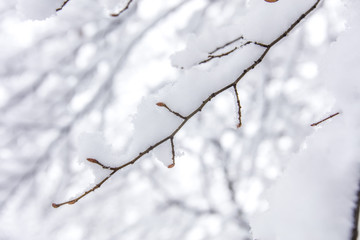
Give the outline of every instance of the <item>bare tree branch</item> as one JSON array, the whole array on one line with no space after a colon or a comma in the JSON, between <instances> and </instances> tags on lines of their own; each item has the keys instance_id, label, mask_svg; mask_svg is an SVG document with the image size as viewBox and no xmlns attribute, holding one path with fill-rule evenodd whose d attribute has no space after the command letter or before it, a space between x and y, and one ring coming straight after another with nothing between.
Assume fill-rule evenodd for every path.
<instances>
[{"instance_id":1,"label":"bare tree branch","mask_svg":"<svg viewBox=\"0 0 360 240\"><path fill-rule=\"evenodd\" d=\"M184 118L181 124L171 133L166 137L154 144L150 146L142 152L139 153L136 157L124 164L118 167L113 168L111 173L92 188L85 192L80 196L69 201L58 204L54 203L51 205L56 208L66 204L73 204L90 193L101 187L101 185L107 181L113 175L119 170L135 163L142 157L150 152L155 148L166 141L173 139L174 137L190 119L200 112L201 112L205 105L221 93L231 88L236 86L241 79L249 72L255 68L259 63L261 63L272 47L274 46L288 35L297 25L317 7L321 0L318 0L305 12L285 31L268 45L261 44L265 49L261 56L253 63L242 72L233 82L222 88L214 92L201 103L194 111Z\"/></svg>"},{"instance_id":2,"label":"bare tree branch","mask_svg":"<svg viewBox=\"0 0 360 240\"><path fill-rule=\"evenodd\" d=\"M233 43L242 39L244 39L243 36L240 36L240 37L233 39L235 40L230 41L219 47L218 47L209 53L212 54L213 54L219 50L224 48L232 44Z\"/></svg>"},{"instance_id":3,"label":"bare tree branch","mask_svg":"<svg viewBox=\"0 0 360 240\"><path fill-rule=\"evenodd\" d=\"M57 7L56 12L61 11L64 7L70 0L65 0L62 5L58 8Z\"/></svg>"},{"instance_id":4,"label":"bare tree branch","mask_svg":"<svg viewBox=\"0 0 360 240\"><path fill-rule=\"evenodd\" d=\"M120 12L110 14L110 16L115 17L119 16L119 15L128 9L133 0L129 0L124 8L119 11Z\"/></svg>"},{"instance_id":5,"label":"bare tree branch","mask_svg":"<svg viewBox=\"0 0 360 240\"><path fill-rule=\"evenodd\" d=\"M97 160L93 158L88 158L86 159L90 162L98 165L105 169L114 170L114 168L107 166L104 165Z\"/></svg>"},{"instance_id":6,"label":"bare tree branch","mask_svg":"<svg viewBox=\"0 0 360 240\"><path fill-rule=\"evenodd\" d=\"M172 155L172 164L169 165L168 168L173 168L175 165L175 152L173 138L174 137L170 138L171 147Z\"/></svg>"},{"instance_id":7,"label":"bare tree branch","mask_svg":"<svg viewBox=\"0 0 360 240\"><path fill-rule=\"evenodd\" d=\"M340 114L340 112L336 112L338 113L333 114L326 118L310 125L311 126L316 126L329 119L334 117L339 114Z\"/></svg>"},{"instance_id":8,"label":"bare tree branch","mask_svg":"<svg viewBox=\"0 0 360 240\"><path fill-rule=\"evenodd\" d=\"M179 117L183 119L185 119L185 117L181 115L181 114L170 109L166 104L162 102L159 102L155 104L160 107L164 107L170 112Z\"/></svg>"},{"instance_id":9,"label":"bare tree branch","mask_svg":"<svg viewBox=\"0 0 360 240\"><path fill-rule=\"evenodd\" d=\"M206 63L216 58L221 58L230 54L239 49L240 49L249 44L253 44L266 48L268 47L268 45L254 41L248 41L244 43L239 46L234 47L233 49L223 53L216 55L214 55L212 54L219 50L224 48L224 47L228 46L237 41L241 39L243 39L243 37L239 37L241 38L237 38L229 42L228 42L221 47L216 48L216 50L210 52L207 59L203 60L197 64L200 64L198 65Z\"/></svg>"}]
</instances>

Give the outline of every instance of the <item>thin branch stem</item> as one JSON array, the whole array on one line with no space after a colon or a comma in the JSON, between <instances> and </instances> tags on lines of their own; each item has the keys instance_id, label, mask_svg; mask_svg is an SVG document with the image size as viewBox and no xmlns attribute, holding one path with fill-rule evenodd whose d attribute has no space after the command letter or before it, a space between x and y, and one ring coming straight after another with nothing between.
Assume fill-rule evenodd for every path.
<instances>
[{"instance_id":1,"label":"thin branch stem","mask_svg":"<svg viewBox=\"0 0 360 240\"><path fill-rule=\"evenodd\" d=\"M235 47L235 48L227 52L217 55L212 55L210 54L207 59L204 60L198 63L198 64L202 64L207 62L215 58L222 58L220 57L226 56L238 49L238 47Z\"/></svg>"},{"instance_id":2,"label":"thin branch stem","mask_svg":"<svg viewBox=\"0 0 360 240\"><path fill-rule=\"evenodd\" d=\"M119 11L120 12L110 14L110 16L115 17L119 16L119 15L128 9L133 0L129 0L125 7Z\"/></svg>"},{"instance_id":3,"label":"thin branch stem","mask_svg":"<svg viewBox=\"0 0 360 240\"><path fill-rule=\"evenodd\" d=\"M70 0L65 0L62 5L58 8L57 7L56 12L61 11L64 7Z\"/></svg>"},{"instance_id":4,"label":"thin branch stem","mask_svg":"<svg viewBox=\"0 0 360 240\"><path fill-rule=\"evenodd\" d=\"M175 165L175 154L174 143L173 141L174 137L171 137L170 140L171 145L172 157L172 164L169 165L168 168L173 168Z\"/></svg>"},{"instance_id":5,"label":"thin branch stem","mask_svg":"<svg viewBox=\"0 0 360 240\"><path fill-rule=\"evenodd\" d=\"M242 126L241 113L241 106L239 96L236 85L235 83L233 86L235 92L236 98L238 109L238 117L239 123L237 124L237 128L240 128Z\"/></svg>"},{"instance_id":6,"label":"thin branch stem","mask_svg":"<svg viewBox=\"0 0 360 240\"><path fill-rule=\"evenodd\" d=\"M328 117L317 122L310 125L311 126L316 126L327 120L332 118L339 114L340 114L340 112L336 112L338 113L333 114Z\"/></svg>"},{"instance_id":7,"label":"thin branch stem","mask_svg":"<svg viewBox=\"0 0 360 240\"><path fill-rule=\"evenodd\" d=\"M169 108L166 104L162 102L159 102L155 104L160 107L164 107L170 112L179 117L183 119L186 119L186 117L182 116L180 113L176 112Z\"/></svg>"},{"instance_id":8,"label":"thin branch stem","mask_svg":"<svg viewBox=\"0 0 360 240\"><path fill-rule=\"evenodd\" d=\"M214 52L213 51L209 54L207 59L203 60L202 61L198 63L198 65L209 62L210 61L216 58L221 58L228 55L241 48L248 45L249 44L253 44L266 48L268 47L268 45L257 42L252 41L248 41L239 46L235 47L231 50L227 52L221 53L223 54L213 55ZM224 46L227 46L236 41L240 39L238 38L236 39L231 41L225 44Z\"/></svg>"},{"instance_id":9,"label":"thin branch stem","mask_svg":"<svg viewBox=\"0 0 360 240\"><path fill-rule=\"evenodd\" d=\"M113 168L111 173L92 188L84 193L78 197L72 200L58 204L54 203L51 205L56 208L66 204L73 204L97 189L118 171L123 168L133 164L139 160L142 157L150 152L161 144L168 140L169 140L172 145L172 153L174 149L173 146L173 140L174 136L178 133L189 120L198 113L201 112L205 105L218 95L232 87L236 86L239 81L250 71L256 67L264 58L267 55L271 48L284 38L308 15L315 9L321 0L317 0L312 7L311 7L303 14L284 32L278 37L274 40L268 45L262 45L265 49L262 55L241 73L233 82L226 86L213 93L208 97L191 113L187 117L179 116L184 119L177 128L171 133L166 137L154 144L150 146L142 152L141 152L134 158L128 162L118 167Z\"/></svg>"},{"instance_id":10,"label":"thin branch stem","mask_svg":"<svg viewBox=\"0 0 360 240\"><path fill-rule=\"evenodd\" d=\"M87 158L87 162L88 161L92 163L94 163L100 166L105 169L114 170L114 168L107 166L104 165L97 160L93 158Z\"/></svg>"},{"instance_id":11,"label":"thin branch stem","mask_svg":"<svg viewBox=\"0 0 360 240\"><path fill-rule=\"evenodd\" d=\"M224 48L230 45L235 42L240 40L243 39L243 36L242 36L235 38L236 39L230 41L219 47L218 47L209 53L212 54L213 54L219 50Z\"/></svg>"}]
</instances>

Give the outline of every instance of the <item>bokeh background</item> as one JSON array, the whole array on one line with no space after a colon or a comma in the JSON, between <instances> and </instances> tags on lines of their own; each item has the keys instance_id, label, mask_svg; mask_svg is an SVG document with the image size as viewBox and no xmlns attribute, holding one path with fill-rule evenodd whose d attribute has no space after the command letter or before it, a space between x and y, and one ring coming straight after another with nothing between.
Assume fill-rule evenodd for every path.
<instances>
[{"instance_id":1,"label":"bokeh background","mask_svg":"<svg viewBox=\"0 0 360 240\"><path fill-rule=\"evenodd\" d=\"M265 209L267 205L263 198L266 191L280 174L290 156L301 148L303 140L312 131L310 124L328 115L334 100L328 95L317 80L317 61L344 28L340 0L327 0L290 35L270 52L266 59L238 85L242 105L243 127L236 129L237 108L234 94L227 91L216 98L176 136L176 168L168 169L160 162L150 156L121 171L99 189L74 205L53 209L50 203L65 201L85 191L93 184L94 176L78 153L79 135L84 132L101 132L116 151L125 149L132 136L132 119L143 96L154 94L164 86L175 81L181 70L171 66L170 55L184 48L190 34L200 34L208 29L230 25L247 11L248 0L186 0L180 1L134 0L127 11L115 18L109 15L125 7L127 1L99 1L72 0L55 16L42 21L25 20L12 1L1 1L0 6L0 240L33 239L90 239L180 239L250 239L249 218L254 212Z\"/></svg>"}]
</instances>

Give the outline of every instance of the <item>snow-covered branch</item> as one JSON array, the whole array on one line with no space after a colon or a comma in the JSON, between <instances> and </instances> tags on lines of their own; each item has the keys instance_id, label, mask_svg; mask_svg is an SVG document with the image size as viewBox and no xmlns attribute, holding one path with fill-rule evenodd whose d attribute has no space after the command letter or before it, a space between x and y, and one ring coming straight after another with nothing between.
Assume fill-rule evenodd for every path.
<instances>
[{"instance_id":1,"label":"snow-covered branch","mask_svg":"<svg viewBox=\"0 0 360 240\"><path fill-rule=\"evenodd\" d=\"M317 7L321 0L317 0L303 13L283 32L278 36L271 40L269 44L261 43L257 43L256 45L263 49L258 58L253 63L249 64L235 80L213 92L206 98L202 100L200 105L186 115L181 114L169 108L167 108L170 112L180 118L181 120L178 126L166 136L160 140L154 143L141 152L135 157L120 166L109 168L111 170L110 174L99 182L93 187L78 197L62 203L53 203L53 207L59 207L66 204L73 204L75 203L90 193L101 187L103 183L104 183L120 170L128 166L133 164L162 144L168 141L170 141L172 153L172 158L173 164L175 163L174 144L173 140L177 134L185 125L191 119L203 110L204 107L212 100L222 93L230 89L235 89L237 97L238 95L236 88L238 83L251 71L262 62L272 48L283 39L304 19ZM239 118L239 127L241 124L240 102L238 98ZM93 163L99 164L101 161L97 159L91 158ZM167 107L166 103L161 102L161 107ZM235 42L241 38L236 38L229 42Z\"/></svg>"}]
</instances>

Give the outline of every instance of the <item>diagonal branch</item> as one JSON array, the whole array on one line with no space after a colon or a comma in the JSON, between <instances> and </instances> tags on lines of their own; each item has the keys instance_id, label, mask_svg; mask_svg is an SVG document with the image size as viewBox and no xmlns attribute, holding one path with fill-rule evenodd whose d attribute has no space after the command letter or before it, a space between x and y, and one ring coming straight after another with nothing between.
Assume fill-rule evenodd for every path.
<instances>
[{"instance_id":1,"label":"diagonal branch","mask_svg":"<svg viewBox=\"0 0 360 240\"><path fill-rule=\"evenodd\" d=\"M338 113L333 114L326 118L310 125L311 126L316 126L329 119L334 117L339 114L340 114L340 112L336 112Z\"/></svg>"},{"instance_id":2,"label":"diagonal branch","mask_svg":"<svg viewBox=\"0 0 360 240\"><path fill-rule=\"evenodd\" d=\"M224 48L236 42L237 41L242 40L240 39L245 39L243 38L245 37L241 36L236 38L235 39L230 41L219 47L218 47L209 53L212 54L213 54L219 50Z\"/></svg>"},{"instance_id":3,"label":"diagonal branch","mask_svg":"<svg viewBox=\"0 0 360 240\"><path fill-rule=\"evenodd\" d=\"M224 56L226 56L230 54L239 48L237 47L235 47L235 48L229 51L218 55L214 55L210 54L207 59L200 62L197 64L202 64L207 62L215 58L220 58Z\"/></svg>"},{"instance_id":4,"label":"diagonal branch","mask_svg":"<svg viewBox=\"0 0 360 240\"><path fill-rule=\"evenodd\" d=\"M241 106L239 96L236 85L233 86L235 93L237 102L238 110L238 119L239 121L237 125L237 128L240 128L242 126L241 113Z\"/></svg>"},{"instance_id":5,"label":"diagonal branch","mask_svg":"<svg viewBox=\"0 0 360 240\"><path fill-rule=\"evenodd\" d=\"M65 0L62 5L58 8L57 7L56 12L61 11L64 7L70 0Z\"/></svg>"},{"instance_id":6,"label":"diagonal branch","mask_svg":"<svg viewBox=\"0 0 360 240\"><path fill-rule=\"evenodd\" d=\"M119 16L119 15L128 9L133 0L129 0L124 8L119 11L120 12L110 14L110 16L115 17Z\"/></svg>"},{"instance_id":7,"label":"diagonal branch","mask_svg":"<svg viewBox=\"0 0 360 240\"><path fill-rule=\"evenodd\" d=\"M202 61L198 63L198 65L209 62L210 61L216 58L221 58L230 54L237 50L242 48L250 44L253 44L266 48L269 46L255 41L248 41L238 46L235 47L231 50L217 55L213 55L213 53L224 47L219 48L215 51L210 52L207 59L203 60ZM241 38L237 38L223 45L224 46L228 46L235 42L236 41L243 38L242 36Z\"/></svg>"},{"instance_id":8,"label":"diagonal branch","mask_svg":"<svg viewBox=\"0 0 360 240\"><path fill-rule=\"evenodd\" d=\"M112 172L92 188L85 192L80 196L69 201L58 204L54 203L51 205L56 208L66 204L73 204L75 203L90 193L101 187L103 183L104 183L110 178L118 171L128 166L133 164L138 161L142 157L150 152L161 144L170 139L172 146L172 153L174 149L173 146L173 138L183 127L190 119L200 112L201 112L205 105L211 101L214 98L225 91L233 87L235 87L240 80L243 79L246 74L253 69L260 63L261 63L272 47L274 46L288 35L297 25L317 7L321 0L318 0L304 13L286 30L279 36L275 39L268 45L262 45L265 49L261 56L254 62L243 71L233 82L222 88L214 92L209 96L191 113L187 116L183 118L183 120L177 128L171 133L166 137L154 144L150 146L142 152L139 153L136 157L124 164L117 167L112 168Z\"/></svg>"}]
</instances>

